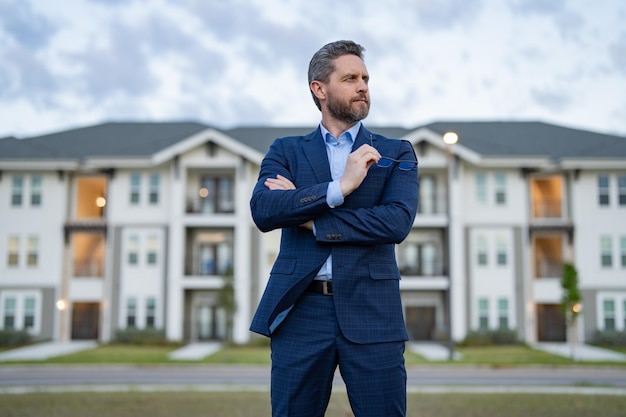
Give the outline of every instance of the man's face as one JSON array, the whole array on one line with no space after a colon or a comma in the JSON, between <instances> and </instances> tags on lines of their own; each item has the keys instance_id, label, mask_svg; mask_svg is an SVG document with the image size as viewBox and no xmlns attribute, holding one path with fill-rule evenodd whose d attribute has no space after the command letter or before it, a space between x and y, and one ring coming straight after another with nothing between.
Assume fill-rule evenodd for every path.
<instances>
[{"instance_id":1,"label":"man's face","mask_svg":"<svg viewBox=\"0 0 626 417\"><path fill-rule=\"evenodd\" d=\"M365 65L361 59L354 55L345 55L335 59L335 69L331 75L328 83L325 83L326 95L326 99L325 103L332 117L338 120L351 124L363 119L368 115L370 104L370 98L368 86L369 76Z\"/></svg>"}]
</instances>

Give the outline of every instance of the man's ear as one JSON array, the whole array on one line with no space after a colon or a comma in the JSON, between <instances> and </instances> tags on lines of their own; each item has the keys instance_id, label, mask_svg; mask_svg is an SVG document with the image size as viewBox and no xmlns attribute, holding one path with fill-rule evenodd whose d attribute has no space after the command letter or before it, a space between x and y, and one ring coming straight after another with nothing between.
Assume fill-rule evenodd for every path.
<instances>
[{"instance_id":1,"label":"man's ear","mask_svg":"<svg viewBox=\"0 0 626 417\"><path fill-rule=\"evenodd\" d=\"M310 88L313 93L318 99L319 100L325 100L326 96L325 87L323 83L317 80L313 80L310 85Z\"/></svg>"}]
</instances>

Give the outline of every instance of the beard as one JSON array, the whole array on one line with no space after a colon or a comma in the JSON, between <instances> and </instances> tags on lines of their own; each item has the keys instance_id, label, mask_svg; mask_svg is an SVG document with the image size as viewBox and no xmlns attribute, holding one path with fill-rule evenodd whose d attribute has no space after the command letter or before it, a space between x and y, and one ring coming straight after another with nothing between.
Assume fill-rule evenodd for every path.
<instances>
[{"instance_id":1,"label":"beard","mask_svg":"<svg viewBox=\"0 0 626 417\"><path fill-rule=\"evenodd\" d=\"M327 103L327 106L330 113L335 119L351 124L355 123L366 118L369 112L370 103L366 96L362 95L347 101L343 101L333 96L329 96ZM359 101L356 107L353 104L358 100L362 99L365 98L367 102L364 104Z\"/></svg>"}]
</instances>

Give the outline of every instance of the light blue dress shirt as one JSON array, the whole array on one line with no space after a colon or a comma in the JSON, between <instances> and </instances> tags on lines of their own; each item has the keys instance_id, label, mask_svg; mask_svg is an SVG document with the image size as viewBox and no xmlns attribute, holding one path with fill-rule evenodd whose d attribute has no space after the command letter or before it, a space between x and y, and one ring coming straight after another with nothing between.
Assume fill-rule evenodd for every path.
<instances>
[{"instance_id":1,"label":"light blue dress shirt","mask_svg":"<svg viewBox=\"0 0 626 417\"><path fill-rule=\"evenodd\" d=\"M359 120L356 124L336 138L320 123L320 127L322 136L325 140L327 154L329 161L331 174L333 181L329 183L327 191L327 196L326 200L329 207L334 208L343 204L344 200L340 186L340 180L343 175L348 157L352 150L353 144L362 124ZM318 280L332 280L332 255L330 255L323 266L322 266L315 279ZM316 233L315 228L313 224L313 232Z\"/></svg>"}]
</instances>

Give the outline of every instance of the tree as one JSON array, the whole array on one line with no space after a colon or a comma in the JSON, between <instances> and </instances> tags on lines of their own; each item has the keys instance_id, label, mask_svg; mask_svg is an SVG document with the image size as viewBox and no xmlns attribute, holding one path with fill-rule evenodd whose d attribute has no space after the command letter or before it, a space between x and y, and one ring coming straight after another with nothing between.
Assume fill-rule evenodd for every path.
<instances>
[{"instance_id":1,"label":"tree","mask_svg":"<svg viewBox=\"0 0 626 417\"><path fill-rule=\"evenodd\" d=\"M224 310L226 317L226 338L228 342L232 341L234 315L237 309L235 298L234 283L234 278L232 268L228 269L223 277L223 286L217 291L217 303L218 307Z\"/></svg>"},{"instance_id":2,"label":"tree","mask_svg":"<svg viewBox=\"0 0 626 417\"><path fill-rule=\"evenodd\" d=\"M578 273L574 265L570 263L564 263L563 268L561 284L563 291L561 302L561 310L565 318L568 333L572 335L571 341L572 345L572 358L574 358L574 348L576 341L576 319L581 310L582 297L580 291L578 283Z\"/></svg>"}]
</instances>

